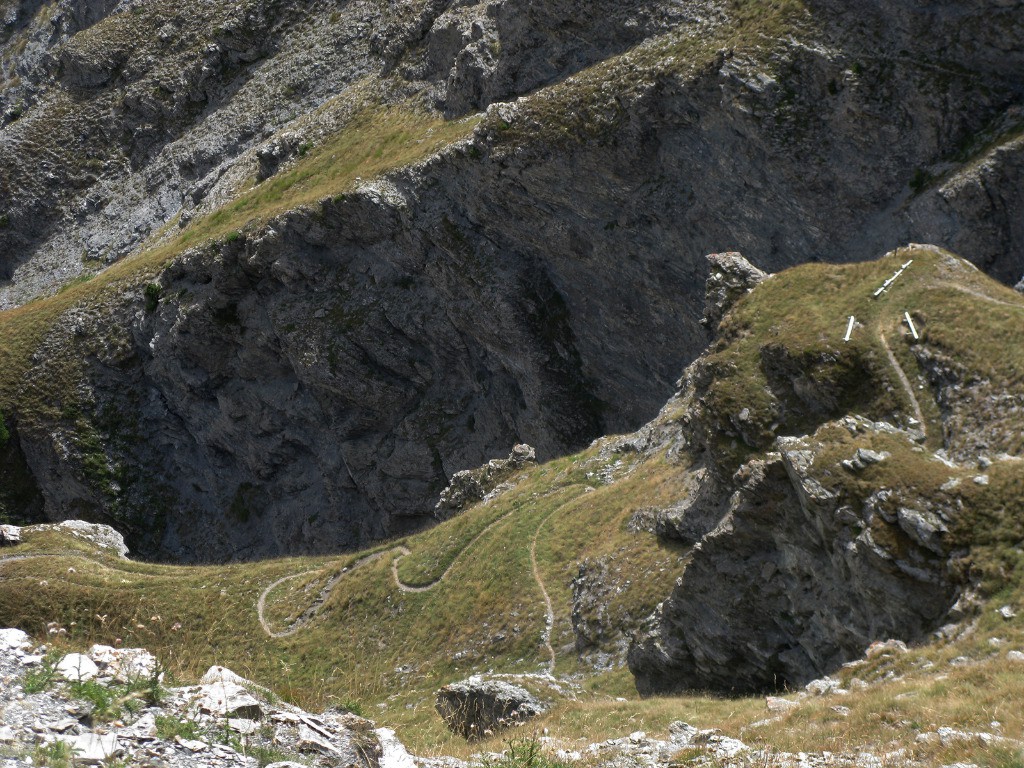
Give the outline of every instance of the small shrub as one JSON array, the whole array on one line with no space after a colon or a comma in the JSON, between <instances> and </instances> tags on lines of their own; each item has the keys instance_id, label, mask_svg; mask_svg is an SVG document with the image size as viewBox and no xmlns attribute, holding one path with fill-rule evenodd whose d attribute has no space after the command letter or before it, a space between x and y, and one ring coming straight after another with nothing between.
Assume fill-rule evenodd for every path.
<instances>
[{"instance_id":1,"label":"small shrub","mask_svg":"<svg viewBox=\"0 0 1024 768\"><path fill-rule=\"evenodd\" d=\"M544 753L536 731L531 737L517 738L510 739L505 742L507 749L499 759L484 759L484 768L566 768L567 764L553 759Z\"/></svg>"},{"instance_id":2,"label":"small shrub","mask_svg":"<svg viewBox=\"0 0 1024 768\"><path fill-rule=\"evenodd\" d=\"M918 193L922 191L927 186L931 180L931 174L921 168L917 168L914 173L909 183L909 185L913 192Z\"/></svg>"},{"instance_id":3,"label":"small shrub","mask_svg":"<svg viewBox=\"0 0 1024 768\"><path fill-rule=\"evenodd\" d=\"M132 680L125 684L107 686L94 681L77 681L70 683L70 692L74 697L86 700L93 704L92 717L100 721L109 721L119 718L124 711L135 712L146 706L158 705L164 698L164 691L160 683L160 667L152 675Z\"/></svg>"},{"instance_id":4,"label":"small shrub","mask_svg":"<svg viewBox=\"0 0 1024 768\"><path fill-rule=\"evenodd\" d=\"M33 759L36 764L53 768L70 768L72 763L73 753L72 747L68 743L61 741L54 741L54 742L36 747L33 754Z\"/></svg>"},{"instance_id":5,"label":"small shrub","mask_svg":"<svg viewBox=\"0 0 1024 768\"><path fill-rule=\"evenodd\" d=\"M92 716L95 720L106 721L116 718L120 712L120 708L117 704L115 691L93 681L75 681L70 683L70 692L73 697L90 702L93 706Z\"/></svg>"},{"instance_id":6,"label":"small shrub","mask_svg":"<svg viewBox=\"0 0 1024 768\"><path fill-rule=\"evenodd\" d=\"M140 678L138 681L133 683L133 687L141 694L141 697L147 706L156 706L162 704L166 697L167 692L161 682L166 670L163 664L158 663L149 676Z\"/></svg>"},{"instance_id":7,"label":"small shrub","mask_svg":"<svg viewBox=\"0 0 1024 768\"><path fill-rule=\"evenodd\" d=\"M365 717L367 716L363 707L359 702L352 700L343 700L340 704L341 708L351 713L360 717Z\"/></svg>"},{"instance_id":8,"label":"small shrub","mask_svg":"<svg viewBox=\"0 0 1024 768\"><path fill-rule=\"evenodd\" d=\"M48 655L37 669L30 669L21 685L26 694L32 694L39 693L47 689L56 677L56 669L57 657Z\"/></svg>"},{"instance_id":9,"label":"small shrub","mask_svg":"<svg viewBox=\"0 0 1024 768\"><path fill-rule=\"evenodd\" d=\"M2 411L0 414L0 448L4 447L10 438L10 434L5 422Z\"/></svg>"},{"instance_id":10,"label":"small shrub","mask_svg":"<svg viewBox=\"0 0 1024 768\"><path fill-rule=\"evenodd\" d=\"M144 295L145 309L147 313L151 313L157 309L162 293L161 287L155 283L148 283L144 290Z\"/></svg>"},{"instance_id":11,"label":"small shrub","mask_svg":"<svg viewBox=\"0 0 1024 768\"><path fill-rule=\"evenodd\" d=\"M256 745L248 747L248 756L256 760L260 768L275 763L290 761L294 756L287 753L271 747L265 747Z\"/></svg>"},{"instance_id":12,"label":"small shrub","mask_svg":"<svg viewBox=\"0 0 1024 768\"><path fill-rule=\"evenodd\" d=\"M236 230L231 232L230 232L225 236L224 241L226 243L233 243L241 239L242 235L240 231Z\"/></svg>"},{"instance_id":13,"label":"small shrub","mask_svg":"<svg viewBox=\"0 0 1024 768\"><path fill-rule=\"evenodd\" d=\"M168 715L158 715L155 719L156 730L159 738L163 740L170 741L177 737L185 739L194 740L198 738L200 734L197 724L191 721L183 720L177 717Z\"/></svg>"}]
</instances>

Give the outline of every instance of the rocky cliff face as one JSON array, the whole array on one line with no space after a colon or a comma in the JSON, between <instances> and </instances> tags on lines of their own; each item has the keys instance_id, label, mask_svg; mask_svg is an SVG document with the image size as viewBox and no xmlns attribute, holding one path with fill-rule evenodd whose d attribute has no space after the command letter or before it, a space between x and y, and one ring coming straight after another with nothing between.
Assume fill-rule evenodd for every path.
<instances>
[{"instance_id":1,"label":"rocky cliff face","mask_svg":"<svg viewBox=\"0 0 1024 768\"><path fill-rule=\"evenodd\" d=\"M867 8L856 20L832 4L616 3L604 7L506 2L490 5L260 2L200 3L10 5L6 15L2 188L10 192L0 234L6 307L137 250L147 238L186 233L208 215L237 216L230 204L251 181L294 167L305 151L349 130L368 93L390 104L426 103L450 116L487 108L467 137L407 168L175 256L161 271L132 274L111 292L94 291L51 323L27 372L4 384L4 410L18 418L20 447L52 518L82 515L122 525L140 553L196 559L240 557L347 547L424 524L449 476L527 441L543 460L604 433L632 428L655 413L679 371L707 342L699 321L706 251L738 246L770 271L809 259L858 260L908 238L949 242L1008 283L1024 272L1024 235L1015 216L1020 196L1022 15L1008 5ZM51 390L68 360L85 360L59 393Z\"/></svg>"},{"instance_id":2,"label":"rocky cliff face","mask_svg":"<svg viewBox=\"0 0 1024 768\"><path fill-rule=\"evenodd\" d=\"M661 606L632 645L628 658L641 693L704 687L742 693L801 686L860 656L871 642L892 636L918 640L943 624L961 590L950 565L949 529L958 512L954 495L923 504L921 495L882 489L878 496L861 499L827 491L812 468L824 470L825 441L780 438L777 452L745 464L732 480L733 491L719 520L696 543L678 589ZM851 420L843 426L867 441L880 432L914 446L914 437L883 424Z\"/></svg>"}]
</instances>

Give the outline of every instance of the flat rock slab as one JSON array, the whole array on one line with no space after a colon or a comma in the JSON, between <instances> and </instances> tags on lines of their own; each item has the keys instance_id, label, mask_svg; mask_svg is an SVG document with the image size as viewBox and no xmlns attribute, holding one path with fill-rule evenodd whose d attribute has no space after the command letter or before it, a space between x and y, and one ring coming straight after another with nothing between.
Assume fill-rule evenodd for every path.
<instances>
[{"instance_id":1,"label":"flat rock slab","mask_svg":"<svg viewBox=\"0 0 1024 768\"><path fill-rule=\"evenodd\" d=\"M159 663L155 656L145 649L137 648L118 648L102 645L93 645L90 649L88 655L97 665L104 674L113 677L115 681L124 683L150 678L158 673Z\"/></svg>"},{"instance_id":2,"label":"flat rock slab","mask_svg":"<svg viewBox=\"0 0 1024 768\"><path fill-rule=\"evenodd\" d=\"M99 669L95 662L84 654L72 653L63 657L56 667L57 674L69 681L78 682L91 680L98 676Z\"/></svg>"},{"instance_id":3,"label":"flat rock slab","mask_svg":"<svg viewBox=\"0 0 1024 768\"><path fill-rule=\"evenodd\" d=\"M91 733L69 737L61 737L61 741L69 745L73 753L73 758L76 763L89 764L99 764L113 756L118 751L118 740L116 734L102 735Z\"/></svg>"},{"instance_id":4,"label":"flat rock slab","mask_svg":"<svg viewBox=\"0 0 1024 768\"><path fill-rule=\"evenodd\" d=\"M380 768L416 768L416 763L404 746L397 738L394 730L386 728L377 728L375 732L381 747L382 753L378 760Z\"/></svg>"},{"instance_id":5,"label":"flat rock slab","mask_svg":"<svg viewBox=\"0 0 1024 768\"><path fill-rule=\"evenodd\" d=\"M262 718L262 707L260 701L239 684L231 682L209 684L201 686L196 703L200 711L219 717L223 717L256 720Z\"/></svg>"}]
</instances>

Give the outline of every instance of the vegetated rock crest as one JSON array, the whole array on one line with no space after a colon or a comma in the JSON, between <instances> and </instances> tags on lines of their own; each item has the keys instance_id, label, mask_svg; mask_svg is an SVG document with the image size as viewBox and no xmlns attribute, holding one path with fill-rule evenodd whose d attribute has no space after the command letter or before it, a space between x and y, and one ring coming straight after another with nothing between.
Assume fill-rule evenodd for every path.
<instances>
[{"instance_id":1,"label":"vegetated rock crest","mask_svg":"<svg viewBox=\"0 0 1024 768\"><path fill-rule=\"evenodd\" d=\"M1024 242L1013 211L1021 209L1023 18L1003 2L870 4L856 14L832 2L554 2L346 4L182 2L132 5L65 0L53 7L21 3L1 19L5 88L0 95L0 260L0 306L14 306L158 241L171 248L164 259L131 261L108 291L104 275L28 312L59 311L47 322L18 326L13 364L0 373L0 406L15 428L0 482L23 490L5 512L115 523L142 556L196 560L243 558L353 547L430 524L438 495L453 475L526 440L542 460L580 447L600 434L633 429L658 410L679 370L702 350L703 253L726 244L743 249L770 271L812 259L856 261L908 240L942 241L1007 283L1024 274ZM426 102L446 116L479 113L443 147L417 156L439 127L419 128L384 179L345 178L325 146L351 135L385 146ZM317 199L286 205L308 171L346 179ZM249 192L269 206L249 227Z\"/></svg>"},{"instance_id":2,"label":"vegetated rock crest","mask_svg":"<svg viewBox=\"0 0 1024 768\"><path fill-rule=\"evenodd\" d=\"M997 470L1009 482L1020 473L1020 440L1009 435L1022 424L1020 388L997 367L983 374L967 369L973 343L1008 331L995 321L971 331L943 327L941 301L956 301L941 282L970 282L971 267L947 253L922 245L891 253L880 266L914 261L898 299L871 299L871 281L841 281L822 272L801 282L791 272L759 283L742 302L709 302L713 322L721 321L719 340L686 370L678 392L655 421L633 439L644 450L678 455L690 490L677 503L636 515L634 524L691 546L677 586L633 640L627 659L641 693L697 688L741 693L800 686L863 654L870 642L891 638L918 641L964 613L954 605L969 584L959 563L971 545L970 514L1000 514L1020 501L1012 496L974 494L989 484L989 474L978 474L999 455ZM731 275L757 274L734 255L711 257L710 298ZM828 288L839 283L862 315L857 338L843 345L842 297ZM896 302L930 307L928 330L918 339L910 333ZM952 338L944 354L961 362L938 373L929 360ZM937 403L924 424L913 416L919 398ZM900 355L886 357L887 340L899 326ZM970 302L992 302L980 291L961 294L971 316ZM900 387L901 359L913 366L906 392ZM876 414L873 419L846 410L850 407ZM774 370L785 359L785 377Z\"/></svg>"}]
</instances>

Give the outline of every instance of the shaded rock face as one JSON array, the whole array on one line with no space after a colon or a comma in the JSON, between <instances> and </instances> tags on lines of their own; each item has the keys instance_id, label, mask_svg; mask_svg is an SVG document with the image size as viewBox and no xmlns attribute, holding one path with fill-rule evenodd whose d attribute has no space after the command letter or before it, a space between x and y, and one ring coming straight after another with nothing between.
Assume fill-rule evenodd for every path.
<instances>
[{"instance_id":1,"label":"shaded rock face","mask_svg":"<svg viewBox=\"0 0 1024 768\"><path fill-rule=\"evenodd\" d=\"M542 275L519 265L490 279L522 283L532 300L514 304L485 286L467 291L456 259L428 240L412 265L386 240L374 251L337 248L343 232L297 216L288 222L290 233L301 228L307 236L269 234L257 241L240 240L212 265L202 253L181 261L164 275L160 308L148 315L135 298L111 309L126 320L126 329L111 335L101 315L78 317L79 336L69 327L50 340L54 345L72 344L95 361L89 374L94 422L106 441L111 477L68 473L68 460L86 463L72 436L55 440L52 433L38 432L27 442L30 462L52 516L103 519L116 498L138 512L118 517L136 553L189 560L255 557L271 553L338 550L411 530L430 522L439 495L454 472L481 463L496 443L507 447L526 438L544 458L569 451L579 435L598 436L608 422L579 367L579 353L560 295ZM111 419L129 396L133 399L131 420ZM51 376L44 362L33 375Z\"/></svg>"},{"instance_id":2,"label":"shaded rock face","mask_svg":"<svg viewBox=\"0 0 1024 768\"><path fill-rule=\"evenodd\" d=\"M480 739L519 724L543 712L545 708L535 697L523 688L502 681L473 677L467 680L445 686L437 692L435 707L448 727L455 733L469 740Z\"/></svg>"},{"instance_id":3,"label":"shaded rock face","mask_svg":"<svg viewBox=\"0 0 1024 768\"><path fill-rule=\"evenodd\" d=\"M5 426L8 436L7 440L0 443L0 519L22 524L44 521L43 508L43 498L37 483L27 464L15 423L5 419Z\"/></svg>"},{"instance_id":4,"label":"shaded rock face","mask_svg":"<svg viewBox=\"0 0 1024 768\"><path fill-rule=\"evenodd\" d=\"M609 577L608 563L602 559L594 560L587 559L579 564L577 574L571 582L572 598L571 622L575 639L575 649L579 655L583 656L601 648L614 634L615 629L611 624L608 615L609 598L616 587Z\"/></svg>"},{"instance_id":5,"label":"shaded rock face","mask_svg":"<svg viewBox=\"0 0 1024 768\"><path fill-rule=\"evenodd\" d=\"M675 26L708 24L721 14L720 2L655 3L606 0L583 3L578 0L559 0L542 4L513 0L500 3L452 4L436 18L427 36L422 76L437 83L434 96L439 107L449 114L464 114L498 101L526 93L585 66L621 52L641 41Z\"/></svg>"},{"instance_id":6,"label":"shaded rock face","mask_svg":"<svg viewBox=\"0 0 1024 768\"><path fill-rule=\"evenodd\" d=\"M746 51L702 51L694 71L647 63L647 48L629 46L665 31L714 31L728 15L725 4L703 2L602 4L598 15L572 2L470 6L435 1L411 14L365 2L330 9L253 1L233 4L187 2L170 16L160 3L110 15L110 4L60 4L55 37L22 5L5 46L27 33L21 86L2 92L4 108L20 108L0 129L0 186L13 191L0 214L0 272L12 278L0 291L0 307L16 304L93 265L120 259L176 215L182 224L228 200L242 180L286 168L306 140L331 134L331 120L292 121L360 79L384 71L400 79L399 96L421 92L450 113L490 106L472 138L384 181L365 182L343 199L286 215L234 241L188 252L158 277L159 307L147 313L141 285L63 317L42 345L25 387L43 382L63 355L89 360L74 396L92 441L82 443L83 425L51 413L19 428L19 448L48 518L80 517L119 525L140 556L198 560L337 550L426 525L448 479L525 439L542 459L579 448L599 434L633 429L658 411L680 369L703 349L704 253L739 247L769 272L809 259L856 260L908 240L947 239L1007 282L1024 274L1024 234L1011 212L1020 208L1018 119L1020 20L995 1L963 11L973 21L996 9L1010 30L995 37L981 26L937 14L927 39L875 9L854 27L827 21L844 10L814 3L806 40L784 36L766 57ZM572 96L545 109L550 94L490 103L566 77L594 60L625 51L603 87L571 79L558 85ZM870 41L879 29L906 55L881 67ZM933 55L951 37L965 70L937 70ZM44 174L26 146L60 147ZM124 58L128 38L142 37L145 50Z\"/></svg>"},{"instance_id":7,"label":"shaded rock face","mask_svg":"<svg viewBox=\"0 0 1024 768\"><path fill-rule=\"evenodd\" d=\"M627 660L642 694L698 687L742 693L798 687L861 655L872 641L897 636L911 641L939 627L959 593L949 560L946 526L957 513L952 505L917 514L891 497L882 505L867 503L860 509L843 505L807 471L819 446L809 439L780 439L777 454L747 463L737 475L738 489L733 493L724 516L695 546L681 582L635 638ZM916 498L902 503L921 505Z\"/></svg>"}]
</instances>

